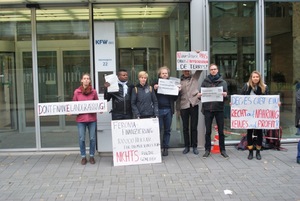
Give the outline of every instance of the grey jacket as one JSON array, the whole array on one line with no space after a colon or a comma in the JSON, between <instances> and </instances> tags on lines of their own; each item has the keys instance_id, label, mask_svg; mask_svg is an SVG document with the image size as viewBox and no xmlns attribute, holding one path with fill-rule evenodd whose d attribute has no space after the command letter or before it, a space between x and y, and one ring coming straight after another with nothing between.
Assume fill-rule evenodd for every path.
<instances>
[{"instance_id":1,"label":"grey jacket","mask_svg":"<svg viewBox=\"0 0 300 201\"><path fill-rule=\"evenodd\" d=\"M198 90L199 85L198 81L201 73L202 71L197 70L192 76L188 78L186 78L183 76L181 76L181 89L179 94L180 108L181 109L186 109L190 107L191 104L192 106L193 107L199 104L200 100L201 99L198 99L197 95L199 92L199 88Z\"/></svg>"}]
</instances>

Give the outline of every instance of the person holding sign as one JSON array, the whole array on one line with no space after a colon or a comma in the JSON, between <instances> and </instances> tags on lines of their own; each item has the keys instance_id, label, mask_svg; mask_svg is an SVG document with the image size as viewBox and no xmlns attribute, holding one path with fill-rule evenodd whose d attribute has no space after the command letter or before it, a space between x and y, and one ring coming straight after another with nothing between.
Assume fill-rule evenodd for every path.
<instances>
[{"instance_id":1,"label":"person holding sign","mask_svg":"<svg viewBox=\"0 0 300 201\"><path fill-rule=\"evenodd\" d=\"M211 136L213 119L215 118L217 123L219 138L219 145L221 154L224 158L228 158L229 157L226 152L225 148L225 144L224 125L224 101L227 96L227 84L225 80L223 79L218 70L218 68L216 64L211 64L209 67L210 74L205 78L201 86L201 88L217 87L220 87L224 89L219 93L221 93L223 97L223 101L216 100L212 100L208 102L203 102L202 105L203 112L205 119L205 125L206 129L205 138L205 152L203 156L203 158L207 158L210 154L211 148ZM200 98L202 95L202 93L200 93Z\"/></svg>"},{"instance_id":2,"label":"person holding sign","mask_svg":"<svg viewBox=\"0 0 300 201\"><path fill-rule=\"evenodd\" d=\"M162 94L158 92L159 87L158 81L155 83L153 87L158 101L159 119L160 128L164 128L163 139L163 150L162 155L164 156L168 156L168 152L170 137L171 127L172 121L172 117L174 113L174 101L178 98L178 94L177 96L174 95ZM160 67L158 71L158 75L159 79L169 79L169 77L170 71L168 67L164 66Z\"/></svg>"},{"instance_id":3,"label":"person holding sign","mask_svg":"<svg viewBox=\"0 0 300 201\"><path fill-rule=\"evenodd\" d=\"M152 87L147 84L148 75L145 71L141 71L138 75L139 82L140 83L136 85L132 91L131 102L132 111L135 118L146 118L157 117L159 116L157 99Z\"/></svg>"},{"instance_id":4,"label":"person holding sign","mask_svg":"<svg viewBox=\"0 0 300 201\"><path fill-rule=\"evenodd\" d=\"M193 153L197 155L200 153L197 148L198 142L198 132L197 128L198 124L198 119L199 107L198 105L200 101L200 97L198 87L199 85L198 80L202 71L197 70L193 75L190 70L183 70L182 73L181 80L180 85L181 83L181 89L179 94L180 110L181 120L182 118L183 129L184 141L185 147L182 153L187 154L190 150L190 146L194 147L193 148Z\"/></svg>"},{"instance_id":5,"label":"person holding sign","mask_svg":"<svg viewBox=\"0 0 300 201\"><path fill-rule=\"evenodd\" d=\"M104 99L108 100L109 102L112 98L112 111L111 109L112 120L132 119L131 97L132 90L134 86L128 82L128 74L126 70L124 69L120 69L117 74L118 76L118 80L119 90L115 92L108 92L107 87L109 87L111 83L105 82L104 84L105 88L104 95Z\"/></svg>"},{"instance_id":6,"label":"person holding sign","mask_svg":"<svg viewBox=\"0 0 300 201\"><path fill-rule=\"evenodd\" d=\"M241 94L244 95L268 95L269 93L268 86L264 84L261 78L261 74L257 71L253 71L250 75L248 82L243 86ZM261 158L260 151L262 146L263 136L262 129L247 129L247 142L249 153L248 158L249 160L253 159L253 148L254 150L253 141L253 136L254 134L257 138L256 143L256 156L257 160L261 160Z\"/></svg>"},{"instance_id":7,"label":"person holding sign","mask_svg":"<svg viewBox=\"0 0 300 201\"><path fill-rule=\"evenodd\" d=\"M95 164L94 153L95 155L96 139L96 128L97 118L96 113L85 113L83 114L78 114L76 118L77 125L78 129L79 144L80 148L81 160L81 164L84 165L87 163L86 153L85 138L86 128L88 128L89 134L90 145L89 146L89 152L90 156L89 161L91 164ZM92 88L90 76L90 75L86 73L82 75L81 82L81 86L74 90L73 101L81 101L98 100L98 96L96 90Z\"/></svg>"}]
</instances>

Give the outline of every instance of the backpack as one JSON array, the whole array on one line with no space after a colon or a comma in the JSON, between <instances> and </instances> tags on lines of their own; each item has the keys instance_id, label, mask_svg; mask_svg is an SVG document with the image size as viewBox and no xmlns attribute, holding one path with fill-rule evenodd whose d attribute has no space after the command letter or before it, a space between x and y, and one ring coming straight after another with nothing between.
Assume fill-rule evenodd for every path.
<instances>
[{"instance_id":1,"label":"backpack","mask_svg":"<svg viewBox=\"0 0 300 201\"><path fill-rule=\"evenodd\" d=\"M149 86L149 90L151 94L152 91L152 86ZM138 92L138 90L136 86L135 89L136 95Z\"/></svg>"},{"instance_id":2,"label":"backpack","mask_svg":"<svg viewBox=\"0 0 300 201\"><path fill-rule=\"evenodd\" d=\"M236 146L236 149L239 150L247 150L248 149L247 144L248 146L247 141L247 135L243 135L240 141Z\"/></svg>"},{"instance_id":3,"label":"backpack","mask_svg":"<svg viewBox=\"0 0 300 201\"><path fill-rule=\"evenodd\" d=\"M282 131L282 127L278 128L280 129L271 130L267 130L265 134L265 147L263 148L272 149L281 150L281 145Z\"/></svg>"}]
</instances>

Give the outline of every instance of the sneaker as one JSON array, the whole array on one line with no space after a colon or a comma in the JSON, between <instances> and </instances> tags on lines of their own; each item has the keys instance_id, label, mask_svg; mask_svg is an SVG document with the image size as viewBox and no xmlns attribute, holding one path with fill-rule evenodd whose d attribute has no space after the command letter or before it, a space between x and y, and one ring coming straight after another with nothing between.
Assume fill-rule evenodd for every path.
<instances>
[{"instance_id":1,"label":"sneaker","mask_svg":"<svg viewBox=\"0 0 300 201\"><path fill-rule=\"evenodd\" d=\"M222 152L221 150L221 154L225 159L226 157L226 159L230 157L227 155L225 150L223 150Z\"/></svg>"},{"instance_id":2,"label":"sneaker","mask_svg":"<svg viewBox=\"0 0 300 201\"><path fill-rule=\"evenodd\" d=\"M168 156L168 149L166 148L164 148L162 154L164 156Z\"/></svg>"},{"instance_id":3,"label":"sneaker","mask_svg":"<svg viewBox=\"0 0 300 201\"><path fill-rule=\"evenodd\" d=\"M194 147L193 149L193 153L196 155L200 154L199 153L198 149L196 148L198 147Z\"/></svg>"},{"instance_id":4,"label":"sneaker","mask_svg":"<svg viewBox=\"0 0 300 201\"><path fill-rule=\"evenodd\" d=\"M94 157L90 157L89 161L91 165L92 164L95 164L95 160Z\"/></svg>"},{"instance_id":5,"label":"sneaker","mask_svg":"<svg viewBox=\"0 0 300 201\"><path fill-rule=\"evenodd\" d=\"M300 164L300 158L297 158L297 163Z\"/></svg>"},{"instance_id":6,"label":"sneaker","mask_svg":"<svg viewBox=\"0 0 300 201\"><path fill-rule=\"evenodd\" d=\"M204 160L205 159L210 155L210 151L205 151L205 152L203 156Z\"/></svg>"},{"instance_id":7,"label":"sneaker","mask_svg":"<svg viewBox=\"0 0 300 201\"><path fill-rule=\"evenodd\" d=\"M86 165L87 161L86 157L83 157L81 161L82 166L83 165Z\"/></svg>"},{"instance_id":8,"label":"sneaker","mask_svg":"<svg viewBox=\"0 0 300 201\"><path fill-rule=\"evenodd\" d=\"M190 148L189 147L185 147L185 148L182 153L185 154L187 154L190 150Z\"/></svg>"}]
</instances>

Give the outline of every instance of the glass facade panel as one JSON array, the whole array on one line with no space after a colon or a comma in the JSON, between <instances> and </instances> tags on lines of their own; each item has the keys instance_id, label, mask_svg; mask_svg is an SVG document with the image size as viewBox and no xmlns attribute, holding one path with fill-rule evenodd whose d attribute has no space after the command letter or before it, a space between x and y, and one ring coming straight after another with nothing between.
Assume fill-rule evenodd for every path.
<instances>
[{"instance_id":1,"label":"glass facade panel","mask_svg":"<svg viewBox=\"0 0 300 201\"><path fill-rule=\"evenodd\" d=\"M116 29L117 69L127 69L130 81L136 84L138 81L137 76L140 71L145 70L149 73L148 83L152 84L157 78L157 71L160 67L165 65L169 67L171 71L171 76L175 77L179 77L180 72L176 71L176 51L190 51L189 39L190 35L189 18L189 3L155 3L151 4L143 3L137 4L106 4L95 4L93 12L95 21L99 21L114 20ZM173 117L170 147L179 147L183 146L183 138L180 130L181 120L175 116L179 117L179 111Z\"/></svg>"},{"instance_id":2,"label":"glass facade panel","mask_svg":"<svg viewBox=\"0 0 300 201\"><path fill-rule=\"evenodd\" d=\"M22 61L18 60L21 56L19 51L20 45L21 30L25 29L29 31L27 37L26 35L27 40L31 40L30 10L18 9L1 10L0 37L0 109L1 113L0 122L0 149L36 148L35 132L31 132L25 129L26 125L25 126L26 112L28 111L32 111L33 106L33 102L27 101L24 95L24 90L31 89L33 88L32 79L32 71L29 73L30 69L20 68ZM21 23L19 20L20 18L24 18ZM33 94L31 94L32 98Z\"/></svg>"},{"instance_id":3,"label":"glass facade panel","mask_svg":"<svg viewBox=\"0 0 300 201\"><path fill-rule=\"evenodd\" d=\"M72 100L74 90L80 85L81 75L85 72L90 73L90 63L89 38L89 23L88 19L82 19L81 15L88 16L88 8L69 8L53 9L49 8L45 9L37 10L37 33L38 55L38 72L39 78L38 82L39 94L39 103L54 102L63 102ZM55 116L46 116L40 117L41 137L41 148L68 147L78 147L77 126L75 119L75 115L57 115ZM45 18L45 13L71 13L67 18L63 18L59 20Z\"/></svg>"},{"instance_id":4,"label":"glass facade panel","mask_svg":"<svg viewBox=\"0 0 300 201\"><path fill-rule=\"evenodd\" d=\"M251 72L256 69L255 62L256 45L255 42L256 31L255 20L256 16L255 7L255 2L229 2L219 1L217 2L210 2L210 42L211 46L210 53L212 63L216 63L219 67L219 72L227 82L228 86L229 99L226 101L224 110L225 118L225 129L226 131L242 133L244 130L231 130L230 127L230 104L229 106L230 95L235 94L239 94L243 85L248 79ZM225 140L234 139L238 139L241 137L237 135L230 135Z\"/></svg>"},{"instance_id":5,"label":"glass facade panel","mask_svg":"<svg viewBox=\"0 0 300 201\"><path fill-rule=\"evenodd\" d=\"M300 7L300 2L269 2L265 4L265 57L270 59L265 60L265 79L270 88L271 94L279 94L282 103L280 123L283 129L284 137L294 137L297 130L295 126L295 112L296 107L295 102L295 88L296 82L300 82L300 27L299 25L300 15L299 11Z\"/></svg>"}]
</instances>

